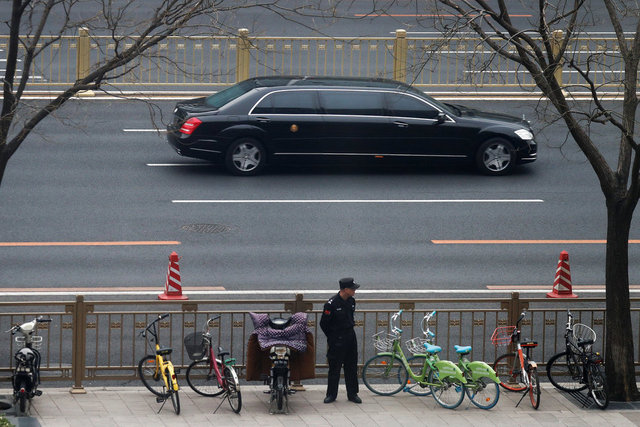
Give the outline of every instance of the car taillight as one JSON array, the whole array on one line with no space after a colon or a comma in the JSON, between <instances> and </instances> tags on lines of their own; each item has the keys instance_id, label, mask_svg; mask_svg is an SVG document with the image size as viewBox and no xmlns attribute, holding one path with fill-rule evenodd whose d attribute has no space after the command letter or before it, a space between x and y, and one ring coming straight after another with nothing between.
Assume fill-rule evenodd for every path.
<instances>
[{"instance_id":1,"label":"car taillight","mask_svg":"<svg viewBox=\"0 0 640 427\"><path fill-rule=\"evenodd\" d=\"M179 131L180 132L187 135L191 135L193 132L202 122L200 119L194 117L189 119L185 122L184 122Z\"/></svg>"}]
</instances>

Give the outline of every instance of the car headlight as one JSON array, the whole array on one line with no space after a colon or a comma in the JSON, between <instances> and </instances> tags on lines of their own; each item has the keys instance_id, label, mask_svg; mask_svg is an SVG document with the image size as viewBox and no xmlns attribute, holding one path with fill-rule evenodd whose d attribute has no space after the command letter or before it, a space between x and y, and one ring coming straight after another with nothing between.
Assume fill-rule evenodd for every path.
<instances>
[{"instance_id":1,"label":"car headlight","mask_svg":"<svg viewBox=\"0 0 640 427\"><path fill-rule=\"evenodd\" d=\"M524 129L520 129L515 131L515 134L519 136L522 140L533 140L534 136L533 137L533 133L528 130Z\"/></svg>"}]
</instances>

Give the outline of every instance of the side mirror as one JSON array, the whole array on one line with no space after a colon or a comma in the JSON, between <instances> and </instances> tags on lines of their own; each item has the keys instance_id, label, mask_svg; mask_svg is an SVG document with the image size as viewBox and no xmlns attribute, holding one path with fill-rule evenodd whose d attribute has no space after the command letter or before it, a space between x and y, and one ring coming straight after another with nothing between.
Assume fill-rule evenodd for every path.
<instances>
[{"instance_id":1,"label":"side mirror","mask_svg":"<svg viewBox=\"0 0 640 427\"><path fill-rule=\"evenodd\" d=\"M446 121L446 117L445 113L441 112L439 112L437 116L437 123L440 124L444 123Z\"/></svg>"}]
</instances>

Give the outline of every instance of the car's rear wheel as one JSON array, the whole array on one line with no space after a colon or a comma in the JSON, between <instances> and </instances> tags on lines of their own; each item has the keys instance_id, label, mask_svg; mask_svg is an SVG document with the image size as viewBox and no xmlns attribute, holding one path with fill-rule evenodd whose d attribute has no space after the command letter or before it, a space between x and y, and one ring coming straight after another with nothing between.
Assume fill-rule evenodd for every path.
<instances>
[{"instance_id":1,"label":"car's rear wheel","mask_svg":"<svg viewBox=\"0 0 640 427\"><path fill-rule=\"evenodd\" d=\"M225 164L230 173L236 175L247 176L259 174L266 164L266 152L262 144L258 141L252 138L242 138L233 142L229 147L226 154Z\"/></svg>"},{"instance_id":2,"label":"car's rear wheel","mask_svg":"<svg viewBox=\"0 0 640 427\"><path fill-rule=\"evenodd\" d=\"M495 138L487 141L482 144L478 150L476 156L476 165L480 172L489 175L502 175L510 173L515 165L516 159L516 153L512 144L506 140Z\"/></svg>"}]
</instances>

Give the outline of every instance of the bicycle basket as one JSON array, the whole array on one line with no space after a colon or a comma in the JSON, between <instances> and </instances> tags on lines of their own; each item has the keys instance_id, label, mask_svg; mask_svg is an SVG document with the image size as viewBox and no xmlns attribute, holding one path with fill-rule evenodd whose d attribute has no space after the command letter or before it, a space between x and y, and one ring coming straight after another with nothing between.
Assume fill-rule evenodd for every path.
<instances>
[{"instance_id":1,"label":"bicycle basket","mask_svg":"<svg viewBox=\"0 0 640 427\"><path fill-rule=\"evenodd\" d=\"M419 338L414 338L407 341L405 343L406 348L413 354L425 354L426 350L424 344L430 343L430 340L423 338L417 337Z\"/></svg>"},{"instance_id":2,"label":"bicycle basket","mask_svg":"<svg viewBox=\"0 0 640 427\"><path fill-rule=\"evenodd\" d=\"M579 341L586 341L591 340L596 341L596 334L594 330L586 325L580 323L576 323L573 327L573 332L572 336L574 345L578 346L577 345ZM588 351L591 347L591 345L588 345L583 348Z\"/></svg>"},{"instance_id":3,"label":"bicycle basket","mask_svg":"<svg viewBox=\"0 0 640 427\"><path fill-rule=\"evenodd\" d=\"M372 337L374 346L378 351L383 352L393 351L393 345L394 341L398 339L398 335L394 334L390 334L385 331L374 334Z\"/></svg>"},{"instance_id":4,"label":"bicycle basket","mask_svg":"<svg viewBox=\"0 0 640 427\"><path fill-rule=\"evenodd\" d=\"M187 351L188 355L191 360L198 360L203 358L205 349L204 341L202 332L194 332L196 333L191 333L185 336L184 340L184 344Z\"/></svg>"},{"instance_id":5,"label":"bicycle basket","mask_svg":"<svg viewBox=\"0 0 640 427\"><path fill-rule=\"evenodd\" d=\"M497 327L494 331L491 337L492 343L496 346L505 346L511 343L513 331L517 328L514 326L505 326L503 327Z\"/></svg>"}]
</instances>

